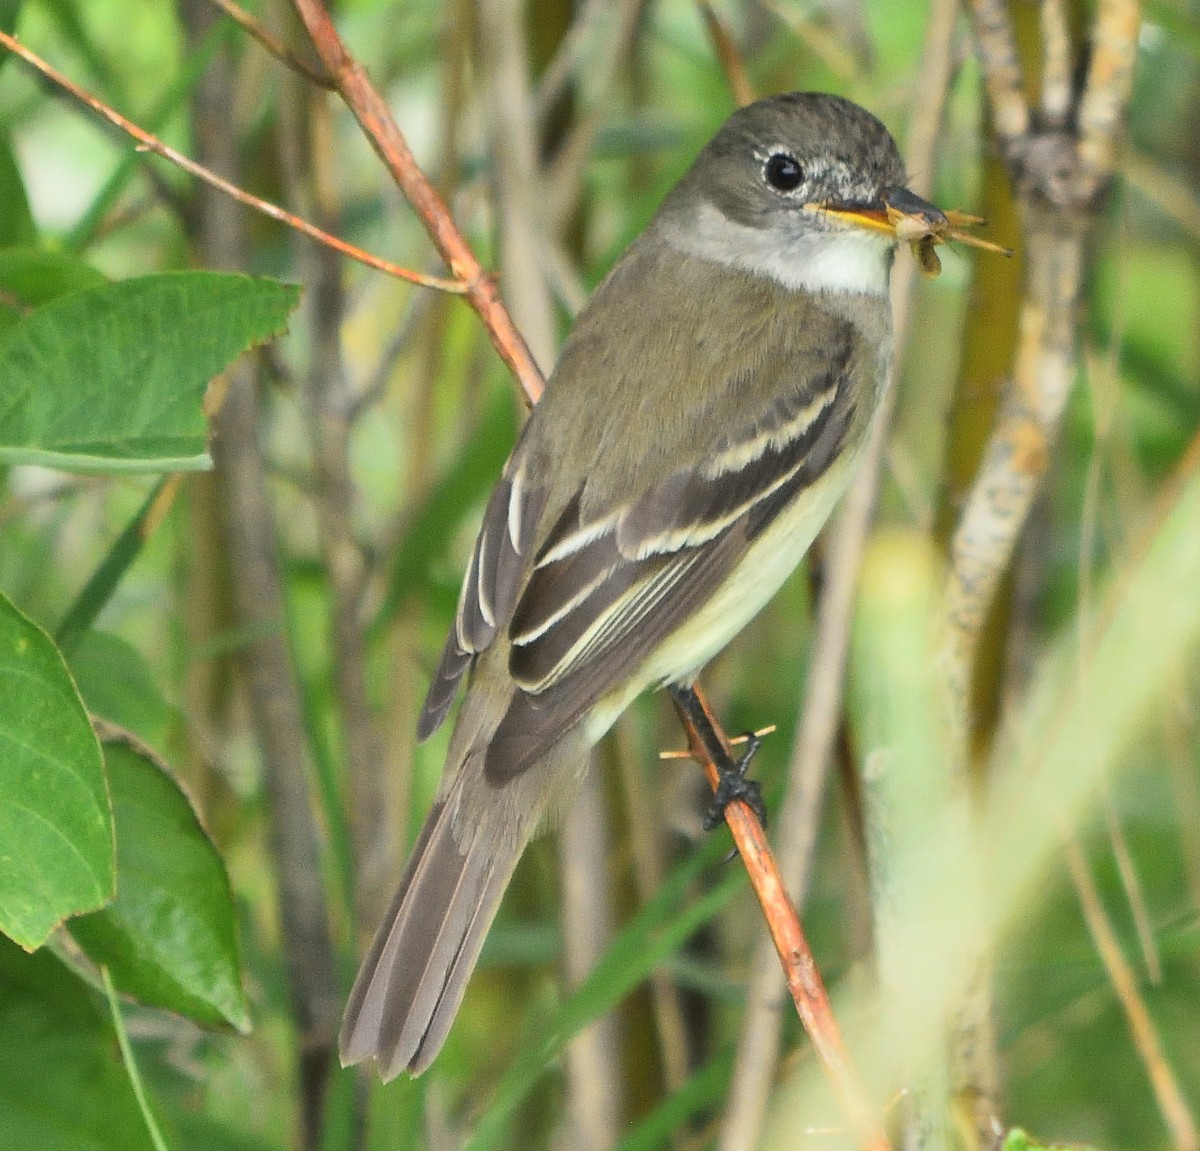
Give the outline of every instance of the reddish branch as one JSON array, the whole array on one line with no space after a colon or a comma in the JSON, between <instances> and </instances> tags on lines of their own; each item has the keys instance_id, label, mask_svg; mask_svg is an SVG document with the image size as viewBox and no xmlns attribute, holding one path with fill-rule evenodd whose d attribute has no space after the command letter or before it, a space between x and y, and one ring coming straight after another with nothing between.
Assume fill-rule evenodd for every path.
<instances>
[{"instance_id":1,"label":"reddish branch","mask_svg":"<svg viewBox=\"0 0 1200 1151\"><path fill-rule=\"evenodd\" d=\"M316 227L270 202L256 197L179 152L127 119L93 95L77 85L10 35L0 31L0 44L21 58L46 77L123 132L138 142L140 150L157 154L198 179L237 201L359 262L393 276L419 285L454 294L461 294L469 288L465 283L423 275L373 255Z\"/></svg>"},{"instance_id":2,"label":"reddish branch","mask_svg":"<svg viewBox=\"0 0 1200 1151\"><path fill-rule=\"evenodd\" d=\"M313 84L324 89L333 89L333 82L325 71L312 65L293 52L267 29L259 20L231 0L208 0L211 4L221 10L262 46L266 51Z\"/></svg>"},{"instance_id":3,"label":"reddish branch","mask_svg":"<svg viewBox=\"0 0 1200 1151\"><path fill-rule=\"evenodd\" d=\"M764 912L798 1015L830 1079L838 1093L862 1147L870 1151L889 1151L891 1146L852 1067L817 966L761 825L746 803L738 799L725 807L725 818ZM715 792L719 782L719 769L706 750L703 737L682 709L678 709L689 738L692 756L701 764ZM710 725L732 760L730 744L699 687L694 688Z\"/></svg>"},{"instance_id":4,"label":"reddish branch","mask_svg":"<svg viewBox=\"0 0 1200 1151\"><path fill-rule=\"evenodd\" d=\"M294 0L295 6L339 92L371 143L425 226L456 279L465 282L467 297L483 322L496 349L517 378L531 404L538 400L545 382L525 342L502 303L494 280L488 276L452 219L447 206L418 164L381 94L374 88L363 67L349 54L324 6L317 0Z\"/></svg>"}]
</instances>

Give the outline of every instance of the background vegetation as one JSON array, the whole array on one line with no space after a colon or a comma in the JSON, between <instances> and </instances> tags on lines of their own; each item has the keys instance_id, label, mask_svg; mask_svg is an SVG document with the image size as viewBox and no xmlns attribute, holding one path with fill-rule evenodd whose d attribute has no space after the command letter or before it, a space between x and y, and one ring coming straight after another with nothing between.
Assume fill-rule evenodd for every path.
<instances>
[{"instance_id":1,"label":"background vegetation","mask_svg":"<svg viewBox=\"0 0 1200 1151\"><path fill-rule=\"evenodd\" d=\"M849 1139L796 1021L781 1008L757 908L738 865L719 866L727 835L700 835L705 785L692 764L655 758L683 738L661 698L641 700L602 747L576 810L523 860L445 1051L426 1077L382 1086L331 1057L341 1002L438 781L445 736L413 746L414 718L447 627L478 516L524 411L517 388L464 302L356 265L201 187L6 57L0 68L0 923L0 1148L321 1148L837 1146ZM905 1146L989 1146L1016 1124L1046 1139L1112 1148L1198 1147L1189 1101L1200 1093L1200 790L1195 706L1200 522L1195 436L1200 417L1200 12L1187 1L1013 4L1010 14L1030 102L1041 110L1031 137L988 103L967 17L945 3L735 3L472 0L344 0L336 20L501 291L544 369L590 290L738 99L739 90L832 89L872 108L907 146L914 181L940 203L988 216L986 234L1018 250L1012 261L942 248L941 276L920 282L904 313L901 374L862 563L847 523L704 678L729 731L778 724L756 759L809 934L858 1061ZM377 254L438 276L446 271L340 101L280 62L204 0L6 0L0 24L108 104L228 178ZM1012 143L1028 137L1073 156L1080 116L1054 102L1087 74L1096 20L1136 55L1127 127L1115 81L1116 179L1077 197L1080 180L1109 161L1068 170L1057 208ZM955 597L967 544L954 534L980 465L1016 468L1039 493L996 596ZM249 7L305 64L321 69L290 4L266 0ZM988 439L1024 401L1038 433ZM986 628L956 645L949 632L990 604ZM982 531L1026 515L992 503ZM1057 385L1065 412L1037 408Z\"/></svg>"}]
</instances>

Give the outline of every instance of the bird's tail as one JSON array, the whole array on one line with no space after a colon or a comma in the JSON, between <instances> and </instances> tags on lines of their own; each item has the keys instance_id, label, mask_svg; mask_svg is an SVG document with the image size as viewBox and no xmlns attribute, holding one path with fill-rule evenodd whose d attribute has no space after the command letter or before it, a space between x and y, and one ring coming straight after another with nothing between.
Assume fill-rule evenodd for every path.
<instances>
[{"instance_id":1,"label":"bird's tail","mask_svg":"<svg viewBox=\"0 0 1200 1151\"><path fill-rule=\"evenodd\" d=\"M458 836L452 824L459 792L470 772L462 771L448 793L436 802L425 822L393 903L377 932L358 975L345 1012L338 1044L343 1065L375 1057L385 1082L405 1070L416 1075L428 1067L443 1044L509 880L536 821L536 812L524 834Z\"/></svg>"},{"instance_id":2,"label":"bird's tail","mask_svg":"<svg viewBox=\"0 0 1200 1151\"><path fill-rule=\"evenodd\" d=\"M588 741L582 724L570 729L531 763L491 777L485 769L490 744L509 703L509 695L476 690L474 685L464 700L450 744L442 789L424 824L395 897L366 955L348 1002L339 1039L340 1056L345 1065L374 1057L385 1081L406 1070L415 1075L428 1068L444 1042L516 864L545 813L561 810L588 763ZM506 652L489 649L482 658L504 664ZM519 744L510 754L524 754Z\"/></svg>"}]
</instances>

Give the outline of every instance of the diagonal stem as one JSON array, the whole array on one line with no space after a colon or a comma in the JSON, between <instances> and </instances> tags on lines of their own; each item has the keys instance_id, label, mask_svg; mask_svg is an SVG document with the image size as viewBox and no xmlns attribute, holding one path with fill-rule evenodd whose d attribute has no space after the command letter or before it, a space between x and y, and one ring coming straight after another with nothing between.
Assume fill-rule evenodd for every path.
<instances>
[{"instance_id":1,"label":"diagonal stem","mask_svg":"<svg viewBox=\"0 0 1200 1151\"><path fill-rule=\"evenodd\" d=\"M352 57L344 45L329 14L319 0L294 0L295 6L339 92L375 150L423 222L428 233L457 279L465 282L467 298L484 323L494 347L517 378L530 402L536 402L545 383L526 343L503 304L495 281L487 275L453 220L444 201L416 161L385 100L371 82L364 68Z\"/></svg>"},{"instance_id":2,"label":"diagonal stem","mask_svg":"<svg viewBox=\"0 0 1200 1151\"><path fill-rule=\"evenodd\" d=\"M157 137L146 131L73 82L15 38L0 30L0 44L138 143L139 150L156 154L229 197L359 262L393 276L419 285L454 294L461 294L469 290L464 282L423 275L373 255L316 227L272 203L251 194L174 149Z\"/></svg>"},{"instance_id":3,"label":"diagonal stem","mask_svg":"<svg viewBox=\"0 0 1200 1151\"><path fill-rule=\"evenodd\" d=\"M733 800L725 809L725 818L763 910L800 1019L865 1151L891 1151L890 1143L851 1064L818 969L797 914L788 895L764 830L744 800ZM734 762L729 743L699 687L671 689L671 695L688 734L692 754L703 767L714 790L720 781L721 763Z\"/></svg>"}]
</instances>

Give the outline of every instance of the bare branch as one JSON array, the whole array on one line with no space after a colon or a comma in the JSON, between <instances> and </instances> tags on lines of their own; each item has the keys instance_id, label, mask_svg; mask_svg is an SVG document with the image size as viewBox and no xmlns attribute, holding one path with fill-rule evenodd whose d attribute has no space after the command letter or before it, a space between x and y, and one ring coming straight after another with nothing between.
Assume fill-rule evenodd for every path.
<instances>
[{"instance_id":1,"label":"bare branch","mask_svg":"<svg viewBox=\"0 0 1200 1151\"><path fill-rule=\"evenodd\" d=\"M1028 104L1023 93L1021 71L1017 56L1016 43L1006 0L971 0L978 54L983 71L997 135L1007 155L1029 131L1031 122Z\"/></svg>"},{"instance_id":2,"label":"bare branch","mask_svg":"<svg viewBox=\"0 0 1200 1151\"><path fill-rule=\"evenodd\" d=\"M349 54L321 0L294 0L295 6L340 93L376 151L418 215L455 276L466 284L466 295L484 323L494 346L513 372L531 403L537 400L544 385L542 374L502 302L494 282L488 277L453 220L440 195L418 165L384 98L373 86L361 65Z\"/></svg>"},{"instance_id":3,"label":"bare branch","mask_svg":"<svg viewBox=\"0 0 1200 1151\"><path fill-rule=\"evenodd\" d=\"M314 226L271 203L254 196L184 155L130 121L60 73L13 37L0 30L0 44L20 57L50 80L138 142L140 150L156 154L231 198L359 262L393 276L419 285L454 294L462 294L468 290L468 284L423 275L370 254Z\"/></svg>"},{"instance_id":4,"label":"bare branch","mask_svg":"<svg viewBox=\"0 0 1200 1151\"><path fill-rule=\"evenodd\" d=\"M323 69L316 67L296 54L278 39L251 14L247 12L231 0L208 0L209 3L220 9L262 46L269 53L297 73L320 88L332 90L334 86L331 78Z\"/></svg>"},{"instance_id":5,"label":"bare branch","mask_svg":"<svg viewBox=\"0 0 1200 1151\"><path fill-rule=\"evenodd\" d=\"M761 825L745 801L736 800L726 805L724 816L763 911L798 1014L827 1075L838 1094L863 1151L890 1151L891 1145L848 1058L821 976ZM688 735L691 754L703 768L715 792L720 780L719 758L732 762L729 740L721 729L698 686L692 690L701 712L698 718L690 712L680 689L672 689L672 697Z\"/></svg>"}]
</instances>

